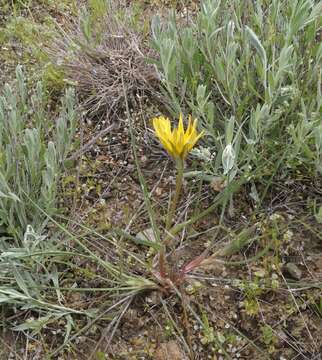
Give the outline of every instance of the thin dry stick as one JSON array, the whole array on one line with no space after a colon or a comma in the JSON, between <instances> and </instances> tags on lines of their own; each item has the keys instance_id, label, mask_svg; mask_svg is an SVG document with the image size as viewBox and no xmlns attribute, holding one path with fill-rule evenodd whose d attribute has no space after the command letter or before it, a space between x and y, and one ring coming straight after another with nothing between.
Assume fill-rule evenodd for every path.
<instances>
[{"instance_id":1,"label":"thin dry stick","mask_svg":"<svg viewBox=\"0 0 322 360\"><path fill-rule=\"evenodd\" d=\"M302 320L304 325L311 340L316 350L317 348L318 350L318 346L310 331L310 330L308 327L304 317L303 316L302 312L301 312L297 302L293 294L291 289L289 289L289 292L296 307ZM287 287L289 288L289 287L282 273L281 275Z\"/></svg>"},{"instance_id":2,"label":"thin dry stick","mask_svg":"<svg viewBox=\"0 0 322 360\"><path fill-rule=\"evenodd\" d=\"M96 322L102 318L110 311L114 309L118 306L129 300L133 295L129 295L117 302L101 313L95 318L77 332L72 336L65 342L51 353L48 356L48 358L54 357L56 355L62 350L69 344L83 333L85 332L93 326Z\"/></svg>"},{"instance_id":3,"label":"thin dry stick","mask_svg":"<svg viewBox=\"0 0 322 360\"><path fill-rule=\"evenodd\" d=\"M10 354L14 354L15 358L16 359L23 360L23 358L16 352L14 348L13 348L9 345L7 343L4 339L0 337L0 340L4 347L7 348L7 352L8 350Z\"/></svg>"},{"instance_id":4,"label":"thin dry stick","mask_svg":"<svg viewBox=\"0 0 322 360\"><path fill-rule=\"evenodd\" d=\"M189 344L190 359L193 360L194 358L192 343L192 336L189 325L189 321L187 312L187 308L186 304L187 302L187 298L184 292L184 288L183 290L181 286L180 292L181 290L182 296L182 302L184 321L184 325L186 330L187 336L188 346Z\"/></svg>"},{"instance_id":5,"label":"thin dry stick","mask_svg":"<svg viewBox=\"0 0 322 360\"><path fill-rule=\"evenodd\" d=\"M133 299L131 296L125 304L124 307L118 316L114 318L105 330L100 339L96 344L89 358L89 360L93 359L93 358L98 350L103 340L105 340L108 334L110 334L110 335L105 346L105 351L108 351L107 350L118 326L120 321L129 307ZM111 330L113 326L113 330L111 332Z\"/></svg>"},{"instance_id":6,"label":"thin dry stick","mask_svg":"<svg viewBox=\"0 0 322 360\"><path fill-rule=\"evenodd\" d=\"M166 302L161 298L163 297L159 295L160 303L161 301L164 310L166 314L170 320L175 330L176 330L175 335L178 339L180 339L184 347L189 354L190 351L189 346L186 341L186 340L183 335L181 330L177 324L176 323L173 317L169 311L167 307ZM176 333L177 331L178 335Z\"/></svg>"},{"instance_id":7,"label":"thin dry stick","mask_svg":"<svg viewBox=\"0 0 322 360\"><path fill-rule=\"evenodd\" d=\"M81 162L82 160L80 155L78 158L78 162L76 170L76 177L75 186L76 190L74 193L73 199L72 214L75 214L76 211L78 194L77 190L79 186L80 178L80 174ZM81 114L80 125L80 142L81 148L83 148L84 136L84 121L83 114Z\"/></svg>"},{"instance_id":8,"label":"thin dry stick","mask_svg":"<svg viewBox=\"0 0 322 360\"><path fill-rule=\"evenodd\" d=\"M91 148L90 147L96 143L100 137L102 137L105 135L115 127L115 124L113 124L108 127L104 129L103 129L89 141L80 149L70 156L67 160L75 160L81 156L87 151Z\"/></svg>"}]
</instances>

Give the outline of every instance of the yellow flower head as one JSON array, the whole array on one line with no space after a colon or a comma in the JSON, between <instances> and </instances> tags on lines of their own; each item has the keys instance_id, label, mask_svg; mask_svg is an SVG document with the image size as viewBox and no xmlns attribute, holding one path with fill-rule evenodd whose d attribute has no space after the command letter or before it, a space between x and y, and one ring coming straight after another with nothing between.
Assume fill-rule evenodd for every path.
<instances>
[{"instance_id":1,"label":"yellow flower head","mask_svg":"<svg viewBox=\"0 0 322 360\"><path fill-rule=\"evenodd\" d=\"M156 134L162 144L169 154L171 156L175 159L184 159L194 146L201 137L202 137L204 132L198 133L196 129L197 123L197 118L193 122L191 117L189 114L189 119L188 126L186 130L184 130L182 113L180 114L178 127L171 130L171 123L169 119L165 117L161 116L153 119L153 125Z\"/></svg>"}]
</instances>

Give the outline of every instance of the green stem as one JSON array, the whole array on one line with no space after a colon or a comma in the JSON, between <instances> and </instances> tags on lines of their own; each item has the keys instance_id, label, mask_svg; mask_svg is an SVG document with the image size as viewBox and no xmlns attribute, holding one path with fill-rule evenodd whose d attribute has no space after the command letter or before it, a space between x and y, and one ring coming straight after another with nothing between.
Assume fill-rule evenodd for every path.
<instances>
[{"instance_id":1,"label":"green stem","mask_svg":"<svg viewBox=\"0 0 322 360\"><path fill-rule=\"evenodd\" d=\"M175 193L170 206L170 209L167 215L166 224L166 230L169 231L171 227L175 214L175 213L182 189L183 177L184 164L183 159L177 159L176 164L177 171L176 180L176 184ZM161 247L159 251L159 270L161 277L166 277L167 272L166 259L166 247L170 237L167 236Z\"/></svg>"},{"instance_id":2,"label":"green stem","mask_svg":"<svg viewBox=\"0 0 322 360\"><path fill-rule=\"evenodd\" d=\"M175 213L180 196L182 188L183 180L183 176L184 164L183 159L179 158L176 162L177 172L175 193L171 203L170 209L167 216L166 223L166 231L170 230L175 214Z\"/></svg>"}]
</instances>

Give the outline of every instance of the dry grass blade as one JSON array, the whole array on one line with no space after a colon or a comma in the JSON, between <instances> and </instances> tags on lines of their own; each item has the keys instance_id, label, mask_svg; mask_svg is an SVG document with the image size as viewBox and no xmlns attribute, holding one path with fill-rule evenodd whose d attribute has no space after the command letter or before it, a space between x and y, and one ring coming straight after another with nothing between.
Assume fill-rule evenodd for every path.
<instances>
[{"instance_id":1,"label":"dry grass blade","mask_svg":"<svg viewBox=\"0 0 322 360\"><path fill-rule=\"evenodd\" d=\"M91 115L104 115L108 113L112 114L124 109L124 94L121 73L123 74L125 91L128 99L133 100L136 94L156 94L155 90L159 84L158 73L153 65L147 64L146 59L152 55L151 51L144 42L143 36L116 18L118 9L117 5L111 5L111 7L101 19L99 29L89 35L85 32L81 17L76 21L70 24L68 32L61 29L61 37L48 51L55 63L64 70L67 81L75 83L82 98L84 107Z\"/></svg>"},{"instance_id":2,"label":"dry grass blade","mask_svg":"<svg viewBox=\"0 0 322 360\"><path fill-rule=\"evenodd\" d=\"M124 306L121 310L118 316L115 317L107 327L104 331L100 339L96 344L94 349L91 354L89 358L89 360L94 359L96 353L104 340L105 340L104 351L107 352L112 340L119 325L121 320L128 309L133 299L133 297L129 297Z\"/></svg>"}]
</instances>

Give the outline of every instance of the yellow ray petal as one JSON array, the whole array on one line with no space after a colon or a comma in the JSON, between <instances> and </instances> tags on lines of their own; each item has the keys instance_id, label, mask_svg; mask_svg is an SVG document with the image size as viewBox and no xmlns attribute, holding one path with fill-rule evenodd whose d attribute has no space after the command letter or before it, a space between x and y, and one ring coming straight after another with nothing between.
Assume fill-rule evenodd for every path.
<instances>
[{"instance_id":1,"label":"yellow ray petal","mask_svg":"<svg viewBox=\"0 0 322 360\"><path fill-rule=\"evenodd\" d=\"M183 118L183 116L181 112L179 116L178 132L180 134L184 134Z\"/></svg>"},{"instance_id":2,"label":"yellow ray petal","mask_svg":"<svg viewBox=\"0 0 322 360\"><path fill-rule=\"evenodd\" d=\"M153 125L156 135L159 139L161 143L167 151L174 159L179 158L184 159L193 147L204 133L202 132L198 134L197 129L197 119L192 119L191 115L189 115L188 126L184 131L183 117L182 113L179 116L178 126L171 131L171 123L169 119L165 117L161 116L153 119Z\"/></svg>"}]
</instances>

